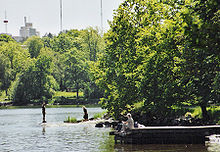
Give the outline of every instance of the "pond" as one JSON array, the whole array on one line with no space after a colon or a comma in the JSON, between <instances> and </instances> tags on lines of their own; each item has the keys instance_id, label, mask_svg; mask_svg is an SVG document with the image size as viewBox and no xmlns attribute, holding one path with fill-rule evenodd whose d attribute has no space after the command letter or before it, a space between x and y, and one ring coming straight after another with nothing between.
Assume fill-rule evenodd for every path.
<instances>
[{"instance_id":1,"label":"pond","mask_svg":"<svg viewBox=\"0 0 220 152\"><path fill-rule=\"evenodd\" d=\"M95 128L96 121L91 121L82 123L74 124L67 124L62 122L69 116L74 117L78 120L82 119L83 115L82 108L46 108L46 117L47 123L43 125L41 123L42 119L41 108L37 108L33 109L6 109L0 110L0 152L13 151L20 151L38 152L49 151L77 151L86 152L90 151L93 152L108 151L125 152L129 151L164 152L181 152L190 151L194 152L196 151L201 152L218 151L220 148L220 144L210 143L205 144L207 145L130 145L114 144L113 136L109 136L110 128ZM88 108L88 112L90 118L94 116L94 114L104 111L100 108Z\"/></svg>"}]
</instances>

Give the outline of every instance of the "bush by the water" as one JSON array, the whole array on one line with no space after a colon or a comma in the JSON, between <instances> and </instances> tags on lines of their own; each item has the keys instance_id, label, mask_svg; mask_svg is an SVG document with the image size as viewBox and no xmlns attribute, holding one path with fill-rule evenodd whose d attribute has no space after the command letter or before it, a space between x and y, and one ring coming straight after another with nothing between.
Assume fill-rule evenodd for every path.
<instances>
[{"instance_id":1,"label":"bush by the water","mask_svg":"<svg viewBox=\"0 0 220 152\"><path fill-rule=\"evenodd\" d=\"M94 114L93 118L95 119L102 118L106 113L106 111L103 112Z\"/></svg>"},{"instance_id":2,"label":"bush by the water","mask_svg":"<svg viewBox=\"0 0 220 152\"><path fill-rule=\"evenodd\" d=\"M77 121L78 120L74 117L72 117L68 116L67 120L63 121L65 122L72 123L76 123Z\"/></svg>"}]
</instances>

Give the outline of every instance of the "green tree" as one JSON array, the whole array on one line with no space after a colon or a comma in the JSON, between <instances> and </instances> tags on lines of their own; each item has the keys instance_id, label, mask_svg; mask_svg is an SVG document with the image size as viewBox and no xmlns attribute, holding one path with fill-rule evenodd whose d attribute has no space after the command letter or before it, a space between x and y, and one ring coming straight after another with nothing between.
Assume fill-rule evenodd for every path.
<instances>
[{"instance_id":1,"label":"green tree","mask_svg":"<svg viewBox=\"0 0 220 152\"><path fill-rule=\"evenodd\" d=\"M127 111L123 110L129 110L128 106L129 108L133 104L140 101L138 90L136 86L137 76L135 70L140 61L137 57L137 41L134 40L137 38L137 32L138 34L136 23L135 19L132 19L132 14L129 9L129 4L128 6L126 1L125 3L121 4L114 17L114 19L110 26L111 28L106 35L106 47L105 51L100 60L94 65L92 70L98 73L95 73L95 77L97 78L96 83L104 89L105 89L105 98L102 99L101 102L104 106L106 108L117 118L122 113Z\"/></svg>"},{"instance_id":2,"label":"green tree","mask_svg":"<svg viewBox=\"0 0 220 152\"><path fill-rule=\"evenodd\" d=\"M53 38L52 43L52 49L56 52L58 52L62 54L65 53L65 52L73 47L73 37L72 37L65 33L62 33L60 34L56 37Z\"/></svg>"},{"instance_id":3,"label":"green tree","mask_svg":"<svg viewBox=\"0 0 220 152\"><path fill-rule=\"evenodd\" d=\"M88 64L93 65L97 60L99 54L104 52L104 39L101 35L99 30L96 28L89 27L84 30L80 31L80 38L81 38L80 42L82 47L81 49L84 53L85 59L87 60ZM94 83L92 74L91 73L89 67L86 66L85 68L87 72L87 76L88 76L86 83L84 85L84 95L86 98L95 99L99 98L103 96L103 90L97 87L98 86Z\"/></svg>"},{"instance_id":4,"label":"green tree","mask_svg":"<svg viewBox=\"0 0 220 152\"><path fill-rule=\"evenodd\" d=\"M158 116L168 116L173 106L178 105L180 106L188 101L192 101L191 104L200 105L202 109L204 118L207 118L207 114L206 107L209 100L215 101L219 101L219 89L217 83L219 80L219 47L218 42L219 32L215 33L219 27L218 10L217 1L212 0L204 1L163 1L157 2L153 0L127 0L123 2L115 13L114 19L110 26L111 28L106 35L106 47L104 53L97 63L93 66L93 73L96 79L96 83L105 90L105 97L101 103L117 118L123 110L127 111L132 110L132 106L137 102L144 102L143 109L148 110Z\"/></svg>"},{"instance_id":5,"label":"green tree","mask_svg":"<svg viewBox=\"0 0 220 152\"><path fill-rule=\"evenodd\" d=\"M1 84L1 89L6 91L6 95L7 93L7 91L10 86L11 82L15 80L16 76L18 73L23 71L26 69L29 58L28 60L29 55L27 51L20 46L20 44L13 42L9 41L11 42L5 42L1 43L0 48L0 58L1 56L0 62L1 74L0 78Z\"/></svg>"},{"instance_id":6,"label":"green tree","mask_svg":"<svg viewBox=\"0 0 220 152\"><path fill-rule=\"evenodd\" d=\"M65 59L64 62L66 66L65 65L65 69L64 82L67 84L64 84L68 87L76 89L77 95L77 99L79 96L79 91L82 87L83 89L84 84L87 80L87 73L85 69L85 60L83 57L83 56L82 52L81 52L75 48L72 48L72 49L65 53L64 55Z\"/></svg>"},{"instance_id":7,"label":"green tree","mask_svg":"<svg viewBox=\"0 0 220 152\"><path fill-rule=\"evenodd\" d=\"M70 65L66 65L64 61L66 60L64 54L69 52L72 48L79 50L81 49L81 44L79 38L79 34L81 33L77 30L71 30L64 33L60 33L57 37L53 37L50 41L50 42L49 46L47 43L46 45L50 47L55 53L54 60L55 61L54 64L55 65L53 73L54 78L59 82L60 88L63 92L67 87L67 79L65 79L69 76L65 76L68 74L65 71L65 69Z\"/></svg>"},{"instance_id":8,"label":"green tree","mask_svg":"<svg viewBox=\"0 0 220 152\"><path fill-rule=\"evenodd\" d=\"M11 73L9 69L9 65L7 61L6 62L6 58L5 55L1 54L0 55L0 90L6 90L7 90L9 86L10 84L10 76L11 78L10 73ZM6 91L6 95L7 93L7 91Z\"/></svg>"},{"instance_id":9,"label":"green tree","mask_svg":"<svg viewBox=\"0 0 220 152\"><path fill-rule=\"evenodd\" d=\"M96 61L97 59L97 54L101 52L102 50L103 52L103 40L99 32L98 28L94 28L90 27L82 31L81 32L82 40L81 44L82 42L82 49L87 52L89 56L89 60L92 61Z\"/></svg>"},{"instance_id":10,"label":"green tree","mask_svg":"<svg viewBox=\"0 0 220 152\"><path fill-rule=\"evenodd\" d=\"M138 17L140 18L139 24L143 25L142 26L139 31L138 35L141 36L135 41L138 41L138 58L142 60L142 62L137 69L139 81L137 81L137 85L140 92L140 96L144 102L144 107L145 111L148 111L157 118L166 117L172 116L172 107L176 105L180 106L183 101L184 103L183 92L181 85L179 77L181 76L180 69L180 65L179 65L182 61L180 58L182 49L181 42L184 37L183 29L181 24L182 20L181 20L179 11L183 5L182 2L167 1L165 2L157 3L154 1L146 1L138 5L139 8L136 14L142 14ZM141 16L142 16L147 17L143 21Z\"/></svg>"},{"instance_id":11,"label":"green tree","mask_svg":"<svg viewBox=\"0 0 220 152\"><path fill-rule=\"evenodd\" d=\"M67 90L67 88L73 88L77 90L77 93L79 90L87 92L89 97L90 92L95 92L96 88L95 85L90 85L93 83L89 79L89 73L88 62L90 59L95 61L97 55L103 48L103 40L99 34L98 29L89 28L84 30L78 31L80 30L69 30L64 33L60 33L57 37L50 38L52 39L47 38L43 38L46 47L50 47L54 52L54 61L55 59L54 66L53 75L59 84L62 91ZM94 56L91 58L88 56ZM93 86L94 88L89 89Z\"/></svg>"},{"instance_id":12,"label":"green tree","mask_svg":"<svg viewBox=\"0 0 220 152\"><path fill-rule=\"evenodd\" d=\"M51 86L51 79L50 75L51 71L51 60L53 60L49 57L44 55L40 55L37 59L33 59L33 62L30 62L29 65L28 69L18 77L14 90L13 96L13 100L15 103L15 105L24 105L28 104L32 102L36 102L40 100L48 99L52 97Z\"/></svg>"},{"instance_id":13,"label":"green tree","mask_svg":"<svg viewBox=\"0 0 220 152\"><path fill-rule=\"evenodd\" d=\"M0 42L15 42L15 40L10 36L6 34L0 34Z\"/></svg>"},{"instance_id":14,"label":"green tree","mask_svg":"<svg viewBox=\"0 0 220 152\"><path fill-rule=\"evenodd\" d=\"M53 38L52 40L53 37L48 36L44 36L42 39L42 41L44 45L44 47L52 48L52 42Z\"/></svg>"},{"instance_id":15,"label":"green tree","mask_svg":"<svg viewBox=\"0 0 220 152\"><path fill-rule=\"evenodd\" d=\"M216 82L219 82L220 55L219 44L220 30L219 32L220 25L219 14L220 16L219 5L217 0L201 0L193 2L191 6L187 5L184 8L185 11L181 14L183 19L185 32L184 33L187 39L183 40L185 41L182 58L184 59L181 69L184 74L183 81L184 85L188 90L188 94L191 98L190 99L195 104L200 106L202 110L203 117L205 120L209 120L209 118L206 107L208 106L208 102L211 101L217 103L220 98L219 93L220 87L216 86Z\"/></svg>"},{"instance_id":16,"label":"green tree","mask_svg":"<svg viewBox=\"0 0 220 152\"><path fill-rule=\"evenodd\" d=\"M37 58L39 54L42 47L44 46L42 41L40 37L36 36L33 36L29 38L23 43L26 45L27 45L28 50L30 54L30 57L33 58Z\"/></svg>"}]
</instances>

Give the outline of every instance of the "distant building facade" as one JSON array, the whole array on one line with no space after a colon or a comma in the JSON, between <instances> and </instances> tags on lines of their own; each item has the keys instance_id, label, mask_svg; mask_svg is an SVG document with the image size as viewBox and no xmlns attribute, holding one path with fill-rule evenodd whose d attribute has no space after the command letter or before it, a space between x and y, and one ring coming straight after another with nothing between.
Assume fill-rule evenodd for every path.
<instances>
[{"instance_id":1,"label":"distant building facade","mask_svg":"<svg viewBox=\"0 0 220 152\"><path fill-rule=\"evenodd\" d=\"M19 32L19 36L12 36L11 34L7 33L7 25L8 21L6 18L3 22L6 26L6 32L4 33L0 33L0 35L2 34L6 34L12 37L15 41L20 42L24 41L28 38L32 36L40 36L40 34L34 27L33 29L33 24L29 22L27 22L27 18L25 16L24 19L24 23L25 25L20 28Z\"/></svg>"},{"instance_id":2,"label":"distant building facade","mask_svg":"<svg viewBox=\"0 0 220 152\"><path fill-rule=\"evenodd\" d=\"M19 36L13 36L13 37L17 42L21 42L26 40L28 38L32 36L40 36L40 34L34 27L33 29L33 24L29 22L27 22L27 18L25 16L24 19L24 23L25 25L20 28L19 33L20 33Z\"/></svg>"},{"instance_id":3,"label":"distant building facade","mask_svg":"<svg viewBox=\"0 0 220 152\"><path fill-rule=\"evenodd\" d=\"M33 24L28 22L27 23L27 19L25 16L24 19L25 26L22 26L20 29L20 37L24 38L25 39L26 39L32 36L40 36L40 34L34 27L33 29Z\"/></svg>"}]
</instances>

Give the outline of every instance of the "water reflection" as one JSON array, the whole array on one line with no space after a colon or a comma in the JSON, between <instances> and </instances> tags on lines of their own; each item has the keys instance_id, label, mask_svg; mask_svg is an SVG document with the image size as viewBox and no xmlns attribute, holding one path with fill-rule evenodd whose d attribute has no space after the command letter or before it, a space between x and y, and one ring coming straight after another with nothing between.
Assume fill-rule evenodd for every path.
<instances>
[{"instance_id":1,"label":"water reflection","mask_svg":"<svg viewBox=\"0 0 220 152\"><path fill-rule=\"evenodd\" d=\"M85 135L88 135L88 126L84 126L83 129L84 134L85 132Z\"/></svg>"},{"instance_id":2,"label":"water reflection","mask_svg":"<svg viewBox=\"0 0 220 152\"><path fill-rule=\"evenodd\" d=\"M95 122L91 122L79 124L67 124L63 123L67 116L70 115L78 119L82 119L83 114L81 108L47 108L47 123L43 124L41 123L42 119L41 108L36 109L12 109L0 110L0 151L35 151L39 152L50 151L79 151L83 152L94 151L98 151L97 148L102 140L100 137L103 133L108 135L109 129L99 129L95 128ZM103 111L101 108L89 108L88 110L91 117L96 113L99 113Z\"/></svg>"},{"instance_id":3,"label":"water reflection","mask_svg":"<svg viewBox=\"0 0 220 152\"><path fill-rule=\"evenodd\" d=\"M44 128L46 128L43 124L42 127L42 135L45 135L46 129Z\"/></svg>"},{"instance_id":4,"label":"water reflection","mask_svg":"<svg viewBox=\"0 0 220 152\"><path fill-rule=\"evenodd\" d=\"M207 147L203 145L169 145L153 145L149 144L145 145L124 145L116 144L115 147L115 151L120 152L136 152L140 151L153 152L207 152Z\"/></svg>"},{"instance_id":5,"label":"water reflection","mask_svg":"<svg viewBox=\"0 0 220 152\"><path fill-rule=\"evenodd\" d=\"M181 144L168 144L164 145L160 144L146 144L140 145L122 144L115 144L114 141L114 137L112 136L108 136L108 138L106 134L106 136L102 138L105 140L101 145L100 147L100 151L105 152L220 152L220 143L216 143L206 142L204 145L200 144L191 144L187 145Z\"/></svg>"}]
</instances>

